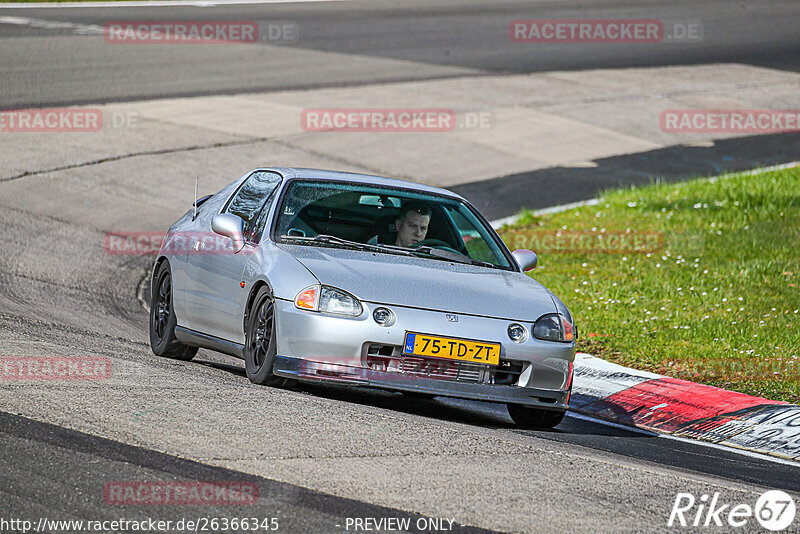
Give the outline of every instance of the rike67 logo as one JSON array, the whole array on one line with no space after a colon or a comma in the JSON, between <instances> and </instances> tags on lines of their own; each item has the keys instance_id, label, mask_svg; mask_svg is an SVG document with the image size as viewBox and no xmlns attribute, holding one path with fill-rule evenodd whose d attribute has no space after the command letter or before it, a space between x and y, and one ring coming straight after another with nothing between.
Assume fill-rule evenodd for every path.
<instances>
[{"instance_id":1,"label":"rike67 logo","mask_svg":"<svg viewBox=\"0 0 800 534\"><path fill-rule=\"evenodd\" d=\"M721 527L726 525L734 528L746 526L754 517L764 529L772 531L781 531L787 529L794 522L796 511L795 503L791 496L781 490L771 490L760 495L753 507L744 503L725 503L720 498L720 493L715 493L709 498L709 494L703 494L698 500L690 493L678 493L667 524L668 527Z\"/></svg>"}]
</instances>

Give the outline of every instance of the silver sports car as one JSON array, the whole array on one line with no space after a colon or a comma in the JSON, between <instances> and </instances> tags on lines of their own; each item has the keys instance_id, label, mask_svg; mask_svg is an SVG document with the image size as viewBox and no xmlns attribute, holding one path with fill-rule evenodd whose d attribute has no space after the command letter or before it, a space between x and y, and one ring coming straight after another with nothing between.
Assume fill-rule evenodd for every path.
<instances>
[{"instance_id":1,"label":"silver sports car","mask_svg":"<svg viewBox=\"0 0 800 534\"><path fill-rule=\"evenodd\" d=\"M246 174L214 195L203 198L170 228L153 267L150 341L155 355L188 360L202 347L243 358L247 376L253 383L278 386L298 380L330 382L390 389L418 395L445 396L506 403L512 419L521 426L554 427L564 418L571 390L576 333L573 317L560 299L524 273L536 267L537 255L524 249L510 252L485 219L466 200L447 190L389 178L310 169L262 168Z\"/></svg>"}]
</instances>

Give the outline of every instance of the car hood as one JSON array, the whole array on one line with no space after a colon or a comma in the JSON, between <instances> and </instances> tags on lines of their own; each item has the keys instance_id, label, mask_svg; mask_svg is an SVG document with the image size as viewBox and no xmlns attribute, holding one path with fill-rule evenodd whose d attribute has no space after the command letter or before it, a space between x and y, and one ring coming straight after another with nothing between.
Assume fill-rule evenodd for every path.
<instances>
[{"instance_id":1,"label":"car hood","mask_svg":"<svg viewBox=\"0 0 800 534\"><path fill-rule=\"evenodd\" d=\"M540 284L526 275L520 273L425 258L324 247L284 244L279 246L297 259L323 284L343 289L364 301L377 303L532 322L544 314L556 312L555 305L548 291Z\"/></svg>"}]
</instances>

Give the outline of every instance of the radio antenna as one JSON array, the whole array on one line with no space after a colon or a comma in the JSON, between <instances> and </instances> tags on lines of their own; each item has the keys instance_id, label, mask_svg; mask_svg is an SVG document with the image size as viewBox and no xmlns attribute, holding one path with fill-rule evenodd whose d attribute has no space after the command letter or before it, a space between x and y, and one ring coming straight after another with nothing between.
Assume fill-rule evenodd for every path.
<instances>
[{"instance_id":1,"label":"radio antenna","mask_svg":"<svg viewBox=\"0 0 800 534\"><path fill-rule=\"evenodd\" d=\"M197 216L197 210L198 188L198 176L195 177L195 178L194 201L194 211L193 220L195 220Z\"/></svg>"}]
</instances>

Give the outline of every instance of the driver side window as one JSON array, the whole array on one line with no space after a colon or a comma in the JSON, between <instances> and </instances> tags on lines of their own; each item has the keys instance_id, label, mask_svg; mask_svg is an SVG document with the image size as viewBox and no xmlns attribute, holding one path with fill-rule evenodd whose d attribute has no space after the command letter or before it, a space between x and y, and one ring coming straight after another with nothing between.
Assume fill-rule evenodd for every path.
<instances>
[{"instance_id":1,"label":"driver side window","mask_svg":"<svg viewBox=\"0 0 800 534\"><path fill-rule=\"evenodd\" d=\"M256 219L263 205L280 183L282 178L279 174L268 171L256 171L247 178L231 199L223 212L239 216L244 220L245 235L251 234Z\"/></svg>"}]
</instances>

